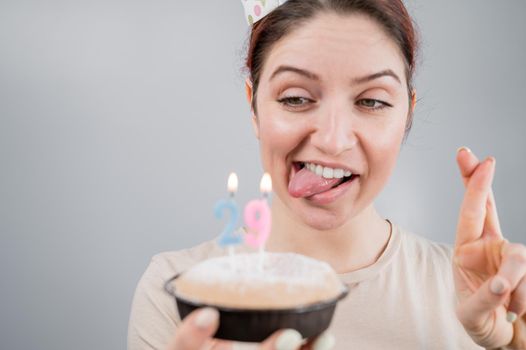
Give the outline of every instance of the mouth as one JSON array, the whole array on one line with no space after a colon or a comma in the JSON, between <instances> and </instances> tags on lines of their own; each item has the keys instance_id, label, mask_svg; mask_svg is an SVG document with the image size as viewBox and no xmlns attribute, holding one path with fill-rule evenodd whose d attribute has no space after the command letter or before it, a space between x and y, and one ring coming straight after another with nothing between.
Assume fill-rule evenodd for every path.
<instances>
[{"instance_id":1,"label":"mouth","mask_svg":"<svg viewBox=\"0 0 526 350\"><path fill-rule=\"evenodd\" d=\"M345 168L340 165L330 164L326 163L304 162L297 161L292 163L288 187L288 191L291 196L295 198L302 198L317 204L328 204L345 194L352 185L359 176L351 171L351 169Z\"/></svg>"},{"instance_id":2,"label":"mouth","mask_svg":"<svg viewBox=\"0 0 526 350\"><path fill-rule=\"evenodd\" d=\"M327 167L317 163L307 162L292 162L293 172L292 177L301 170L305 169L310 171L319 177L329 180L340 179L330 186L329 190L337 187L345 183L350 181L359 176L359 175L354 173L347 169L341 168L335 168Z\"/></svg>"}]
</instances>

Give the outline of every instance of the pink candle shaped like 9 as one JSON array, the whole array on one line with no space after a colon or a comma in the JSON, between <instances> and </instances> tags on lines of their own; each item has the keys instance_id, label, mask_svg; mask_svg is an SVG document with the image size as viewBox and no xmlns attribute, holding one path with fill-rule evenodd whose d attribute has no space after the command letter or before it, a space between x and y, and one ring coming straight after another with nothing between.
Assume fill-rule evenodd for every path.
<instances>
[{"instance_id":1,"label":"pink candle shaped like 9","mask_svg":"<svg viewBox=\"0 0 526 350\"><path fill-rule=\"evenodd\" d=\"M272 189L272 184L270 175L266 172L262 178L260 184L260 190L262 193L264 198L250 201L245 207L244 212L244 220L248 229L248 233L245 239L245 242L252 247L262 250L270 234L271 226L271 213L267 199Z\"/></svg>"}]
</instances>

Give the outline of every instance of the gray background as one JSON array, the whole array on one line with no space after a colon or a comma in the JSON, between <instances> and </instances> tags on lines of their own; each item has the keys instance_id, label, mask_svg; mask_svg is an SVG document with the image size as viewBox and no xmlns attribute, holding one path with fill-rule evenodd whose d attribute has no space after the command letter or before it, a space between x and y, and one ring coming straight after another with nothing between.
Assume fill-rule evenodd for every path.
<instances>
[{"instance_id":1,"label":"gray background","mask_svg":"<svg viewBox=\"0 0 526 350\"><path fill-rule=\"evenodd\" d=\"M261 172L257 144L250 125L241 69L247 29L240 1L119 1L1 0L0 9L0 349L124 349L131 300L137 281L154 253L187 247L214 237L222 227L212 216L213 203L224 196L227 173L233 169L240 175L240 204L256 195ZM526 2L522 1L449 1L411 1L408 5L420 27L422 38L422 57L416 82L420 98L414 128L403 150L396 170L377 203L382 213L408 229L438 241L453 243L462 187L454 159L457 147L468 144L479 156L495 155L498 164L494 186L504 233L510 240L526 243L524 206L526 159L525 155L526 47Z\"/></svg>"}]
</instances>

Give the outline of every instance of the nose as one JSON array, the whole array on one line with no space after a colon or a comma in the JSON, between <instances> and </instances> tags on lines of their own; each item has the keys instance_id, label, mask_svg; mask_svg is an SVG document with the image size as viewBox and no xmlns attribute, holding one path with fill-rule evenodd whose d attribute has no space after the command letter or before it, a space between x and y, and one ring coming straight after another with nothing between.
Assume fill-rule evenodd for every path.
<instances>
[{"instance_id":1,"label":"nose","mask_svg":"<svg viewBox=\"0 0 526 350\"><path fill-rule=\"evenodd\" d=\"M353 126L352 110L348 107L343 108L334 108L324 113L320 110L320 114L316 119L313 132L310 138L311 143L323 153L332 156L338 156L356 146L358 139Z\"/></svg>"}]
</instances>

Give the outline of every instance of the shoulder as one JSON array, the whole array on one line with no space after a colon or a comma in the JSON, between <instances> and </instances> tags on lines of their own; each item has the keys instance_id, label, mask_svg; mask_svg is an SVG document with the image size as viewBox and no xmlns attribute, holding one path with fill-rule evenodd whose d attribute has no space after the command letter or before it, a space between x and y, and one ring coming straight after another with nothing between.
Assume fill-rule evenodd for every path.
<instances>
[{"instance_id":1,"label":"shoulder","mask_svg":"<svg viewBox=\"0 0 526 350\"><path fill-rule=\"evenodd\" d=\"M408 291L412 291L411 293L423 293L427 296L421 296L429 299L430 296L435 299L435 303L443 303L443 305L454 305L455 297L455 292L453 270L452 265L453 247L447 244L434 241L405 229L399 228L401 244L394 268L400 280L407 283ZM416 285L418 292L413 289Z\"/></svg>"},{"instance_id":2,"label":"shoulder","mask_svg":"<svg viewBox=\"0 0 526 350\"><path fill-rule=\"evenodd\" d=\"M448 260L450 260L452 256L453 250L452 246L449 244L433 241L425 237L420 235L401 227L399 227L399 231L402 237L402 244L406 250L409 250L420 255L434 256Z\"/></svg>"},{"instance_id":3,"label":"shoulder","mask_svg":"<svg viewBox=\"0 0 526 350\"><path fill-rule=\"evenodd\" d=\"M450 270L453 253L453 247L449 244L437 242L431 240L406 229L399 227L399 232L401 236L401 249L402 257L408 261L419 264L423 267L432 267L435 269L445 269Z\"/></svg>"},{"instance_id":4,"label":"shoulder","mask_svg":"<svg viewBox=\"0 0 526 350\"><path fill-rule=\"evenodd\" d=\"M160 253L152 257L148 266L139 281L133 299L128 328L128 350L136 350L150 348L164 348L173 335L179 319L173 298L164 291L164 283L176 274L184 271L203 260L215 256L222 255L222 250L212 241L208 241L191 248Z\"/></svg>"},{"instance_id":5,"label":"shoulder","mask_svg":"<svg viewBox=\"0 0 526 350\"><path fill-rule=\"evenodd\" d=\"M194 265L200 262L213 257L224 255L223 250L212 240L201 243L193 247L175 251L168 251L157 254L153 256L150 263L151 273L157 274L161 277L169 278L176 274L184 271L190 268Z\"/></svg>"}]
</instances>

